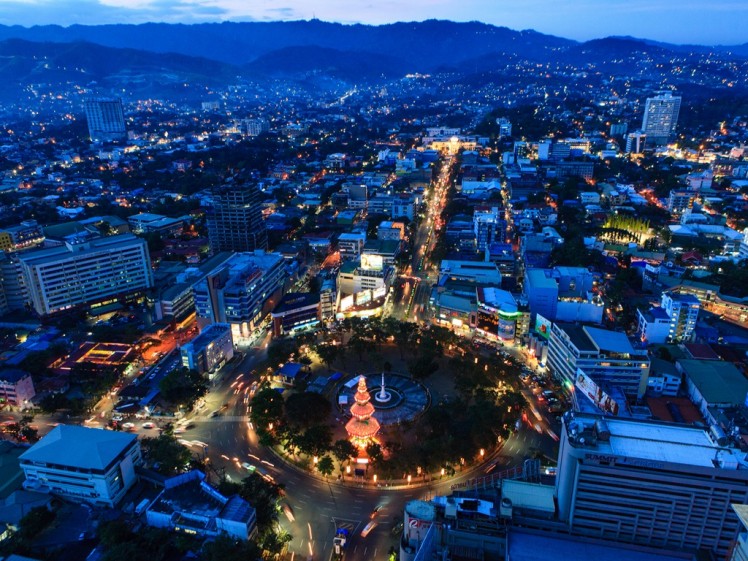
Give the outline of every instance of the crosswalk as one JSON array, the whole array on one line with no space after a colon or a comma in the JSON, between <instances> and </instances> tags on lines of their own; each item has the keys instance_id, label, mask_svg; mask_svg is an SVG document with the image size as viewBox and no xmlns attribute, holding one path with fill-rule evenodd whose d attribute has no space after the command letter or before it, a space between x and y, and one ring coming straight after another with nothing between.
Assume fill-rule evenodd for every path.
<instances>
[{"instance_id":1,"label":"crosswalk","mask_svg":"<svg viewBox=\"0 0 748 561\"><path fill-rule=\"evenodd\" d=\"M349 536L354 535L356 531L361 525L361 521L357 520L331 517L331 520L337 530L344 529L348 532Z\"/></svg>"}]
</instances>

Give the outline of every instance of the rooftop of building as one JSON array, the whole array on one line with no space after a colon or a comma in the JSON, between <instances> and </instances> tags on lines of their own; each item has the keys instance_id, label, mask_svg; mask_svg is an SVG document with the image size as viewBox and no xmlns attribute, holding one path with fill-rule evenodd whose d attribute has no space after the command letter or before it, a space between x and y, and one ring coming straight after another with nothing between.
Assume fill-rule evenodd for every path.
<instances>
[{"instance_id":1,"label":"rooftop of building","mask_svg":"<svg viewBox=\"0 0 748 561\"><path fill-rule=\"evenodd\" d=\"M167 217L163 215L152 213L140 213L128 217L128 221L151 222L155 222Z\"/></svg>"},{"instance_id":2,"label":"rooftop of building","mask_svg":"<svg viewBox=\"0 0 748 561\"><path fill-rule=\"evenodd\" d=\"M145 240L129 233L116 235L96 238L91 238L84 242L79 244L66 244L50 248L34 250L29 251L19 255L19 259L23 262L30 265L41 265L49 262L53 262L84 253L93 253L99 251L115 250L119 248L130 247L134 245L145 245Z\"/></svg>"},{"instance_id":3,"label":"rooftop of building","mask_svg":"<svg viewBox=\"0 0 748 561\"><path fill-rule=\"evenodd\" d=\"M366 241L366 233L362 232L344 232L339 235L338 241Z\"/></svg>"},{"instance_id":4,"label":"rooftop of building","mask_svg":"<svg viewBox=\"0 0 748 561\"><path fill-rule=\"evenodd\" d=\"M31 375L29 373L23 370L17 369L2 369L0 372L0 382L15 383L26 377Z\"/></svg>"},{"instance_id":5,"label":"rooftop of building","mask_svg":"<svg viewBox=\"0 0 748 561\"><path fill-rule=\"evenodd\" d=\"M586 325L583 329L597 349L601 351L613 352L620 354L634 354L635 352L627 336L623 333L587 326Z\"/></svg>"},{"instance_id":6,"label":"rooftop of building","mask_svg":"<svg viewBox=\"0 0 748 561\"><path fill-rule=\"evenodd\" d=\"M603 559L621 561L673 561L696 560L694 554L689 553L654 549L624 544L599 541L595 541L585 538L513 527L509 532L507 538L507 559L514 561L542 561Z\"/></svg>"},{"instance_id":7,"label":"rooftop of building","mask_svg":"<svg viewBox=\"0 0 748 561\"><path fill-rule=\"evenodd\" d=\"M712 404L725 404L740 405L744 403L748 394L748 381L736 366L729 362L716 360L678 359L677 363L680 368L697 388L707 403Z\"/></svg>"},{"instance_id":8,"label":"rooftop of building","mask_svg":"<svg viewBox=\"0 0 748 561\"><path fill-rule=\"evenodd\" d=\"M549 276L546 269L527 269L525 276L525 283L527 288L535 288L533 289L547 288L556 290L558 287L557 281Z\"/></svg>"},{"instance_id":9,"label":"rooftop of building","mask_svg":"<svg viewBox=\"0 0 748 561\"><path fill-rule=\"evenodd\" d=\"M55 464L86 469L105 470L114 459L137 440L137 435L128 433L70 425L59 425L54 428L20 457L23 462Z\"/></svg>"},{"instance_id":10,"label":"rooftop of building","mask_svg":"<svg viewBox=\"0 0 748 561\"><path fill-rule=\"evenodd\" d=\"M226 323L213 323L204 328L199 335L184 345L183 348L189 348L189 350L198 351L198 352L211 344L219 337L231 332L231 326Z\"/></svg>"},{"instance_id":11,"label":"rooftop of building","mask_svg":"<svg viewBox=\"0 0 748 561\"><path fill-rule=\"evenodd\" d=\"M670 320L670 317L664 309L658 306L656 306L651 308L643 314L648 320Z\"/></svg>"},{"instance_id":12,"label":"rooftop of building","mask_svg":"<svg viewBox=\"0 0 748 561\"><path fill-rule=\"evenodd\" d=\"M481 304L508 313L513 313L518 311L517 302L510 292L494 287L478 287L476 290L478 301Z\"/></svg>"},{"instance_id":13,"label":"rooftop of building","mask_svg":"<svg viewBox=\"0 0 748 561\"><path fill-rule=\"evenodd\" d=\"M396 253L400 246L399 240L375 240L367 240L364 247L364 253L394 254Z\"/></svg>"},{"instance_id":14,"label":"rooftop of building","mask_svg":"<svg viewBox=\"0 0 748 561\"><path fill-rule=\"evenodd\" d=\"M574 324L557 323L553 324L556 326L567 334L572 344L580 351L596 351L597 348L585 331L583 326Z\"/></svg>"},{"instance_id":15,"label":"rooftop of building","mask_svg":"<svg viewBox=\"0 0 748 561\"><path fill-rule=\"evenodd\" d=\"M675 292L667 292L667 295L675 302L691 305L700 305L699 299L695 296L690 294Z\"/></svg>"},{"instance_id":16,"label":"rooftop of building","mask_svg":"<svg viewBox=\"0 0 748 561\"><path fill-rule=\"evenodd\" d=\"M24 478L23 473L20 467L19 458L27 449L27 447L14 444L8 441L0 441L0 499L4 499L13 492L21 487Z\"/></svg>"},{"instance_id":17,"label":"rooftop of building","mask_svg":"<svg viewBox=\"0 0 748 561\"><path fill-rule=\"evenodd\" d=\"M608 416L604 417L609 436L605 438L584 437L586 433L593 435L595 422L603 419L600 415L577 413L572 418L564 420L568 436L575 435L576 441L573 445L603 456L617 456L616 462L636 466L646 462L659 462L709 468L716 468L715 462L724 462L724 466L736 469L738 465L738 459L742 460L745 454L736 449L724 448L713 441L706 428L682 424Z\"/></svg>"}]
</instances>

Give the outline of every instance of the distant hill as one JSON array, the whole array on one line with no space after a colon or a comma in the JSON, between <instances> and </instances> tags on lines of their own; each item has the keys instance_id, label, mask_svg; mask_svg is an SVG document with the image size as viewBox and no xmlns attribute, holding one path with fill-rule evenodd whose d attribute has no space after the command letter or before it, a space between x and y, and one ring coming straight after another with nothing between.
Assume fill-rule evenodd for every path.
<instances>
[{"instance_id":1,"label":"distant hill","mask_svg":"<svg viewBox=\"0 0 748 561\"><path fill-rule=\"evenodd\" d=\"M176 54L160 54L132 49L118 49L85 42L59 43L37 42L15 39L0 41L0 91L32 83L53 83L72 82L83 84L94 82L127 83L130 87L163 85L197 78L204 83L221 83L238 72L236 67L207 59Z\"/></svg>"},{"instance_id":2,"label":"distant hill","mask_svg":"<svg viewBox=\"0 0 748 561\"><path fill-rule=\"evenodd\" d=\"M417 68L414 66L409 68L407 61L386 55L359 51L345 51L314 46L304 47L297 46L279 49L262 55L250 63L242 67L243 71L253 75L301 77L306 74L323 73L330 77L354 81L397 77Z\"/></svg>"},{"instance_id":3,"label":"distant hill","mask_svg":"<svg viewBox=\"0 0 748 561\"><path fill-rule=\"evenodd\" d=\"M90 42L110 47L142 49L162 53L176 53L207 58L236 65L247 64L268 53L289 47L311 46L342 51L364 52L408 60L425 70L441 64L456 64L463 60L493 52L525 52L541 56L556 49L575 45L573 41L531 31L516 31L477 22L460 23L434 20L377 26L363 25L347 25L312 20L289 22L272 22L210 23L189 25L153 23L134 25L71 26L65 27L51 25L26 28L18 26L0 26L0 40L14 38L42 42Z\"/></svg>"}]
</instances>

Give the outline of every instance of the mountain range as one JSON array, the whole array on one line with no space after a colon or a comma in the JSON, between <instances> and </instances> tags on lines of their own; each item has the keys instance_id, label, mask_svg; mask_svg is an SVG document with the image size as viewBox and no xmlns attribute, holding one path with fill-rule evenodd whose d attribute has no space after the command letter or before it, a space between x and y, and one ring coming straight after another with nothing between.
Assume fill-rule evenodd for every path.
<instances>
[{"instance_id":1,"label":"mountain range","mask_svg":"<svg viewBox=\"0 0 748 561\"><path fill-rule=\"evenodd\" d=\"M322 73L334 78L353 82L400 76L410 72L432 73L442 70L464 75L493 71L516 60L590 66L619 73L637 70L644 59L667 65L674 55L699 57L711 52L717 59L748 60L748 44L730 47L678 46L626 37L613 37L581 43L529 30L518 31L477 22L460 23L434 20L376 26L348 25L311 20L290 22L207 23L190 25L153 23L136 25L0 27L0 89L31 83L81 82L146 83L159 84L193 80L208 84L226 83L240 75L256 78Z\"/></svg>"}]
</instances>

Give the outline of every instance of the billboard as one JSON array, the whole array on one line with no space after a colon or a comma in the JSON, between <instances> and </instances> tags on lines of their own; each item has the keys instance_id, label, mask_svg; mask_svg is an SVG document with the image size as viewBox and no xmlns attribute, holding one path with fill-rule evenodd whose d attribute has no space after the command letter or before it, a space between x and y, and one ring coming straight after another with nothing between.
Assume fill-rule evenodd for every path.
<instances>
[{"instance_id":1,"label":"billboard","mask_svg":"<svg viewBox=\"0 0 748 561\"><path fill-rule=\"evenodd\" d=\"M379 255L371 254L361 254L361 268L365 270L372 270L381 271L383 268L383 256Z\"/></svg>"},{"instance_id":2,"label":"billboard","mask_svg":"<svg viewBox=\"0 0 748 561\"><path fill-rule=\"evenodd\" d=\"M371 294L372 294L371 290L365 290L356 294L356 305L358 306L366 304L371 301Z\"/></svg>"},{"instance_id":3,"label":"billboard","mask_svg":"<svg viewBox=\"0 0 748 561\"><path fill-rule=\"evenodd\" d=\"M550 321L539 314L537 314L536 317L535 328L535 332L541 337L547 340L550 338L550 335L552 323Z\"/></svg>"},{"instance_id":4,"label":"billboard","mask_svg":"<svg viewBox=\"0 0 748 561\"><path fill-rule=\"evenodd\" d=\"M353 307L354 305L354 295L350 295L345 297L340 300L339 310L341 311L345 311Z\"/></svg>"},{"instance_id":5,"label":"billboard","mask_svg":"<svg viewBox=\"0 0 748 561\"><path fill-rule=\"evenodd\" d=\"M617 403L612 399L590 378L581 370L577 369L576 387L578 391L582 393L590 399L596 407L605 413L614 415L618 415L619 407Z\"/></svg>"},{"instance_id":6,"label":"billboard","mask_svg":"<svg viewBox=\"0 0 748 561\"><path fill-rule=\"evenodd\" d=\"M511 340L515 338L516 321L513 319L506 319L500 318L498 322L498 333L499 337L505 340Z\"/></svg>"},{"instance_id":7,"label":"billboard","mask_svg":"<svg viewBox=\"0 0 748 561\"><path fill-rule=\"evenodd\" d=\"M373 290L372 297L375 301L376 300L385 296L387 292L387 286L382 286L384 287L380 287Z\"/></svg>"},{"instance_id":8,"label":"billboard","mask_svg":"<svg viewBox=\"0 0 748 561\"><path fill-rule=\"evenodd\" d=\"M479 309L477 315L477 328L493 335L498 335L499 327L499 321L497 315L493 313Z\"/></svg>"}]
</instances>

